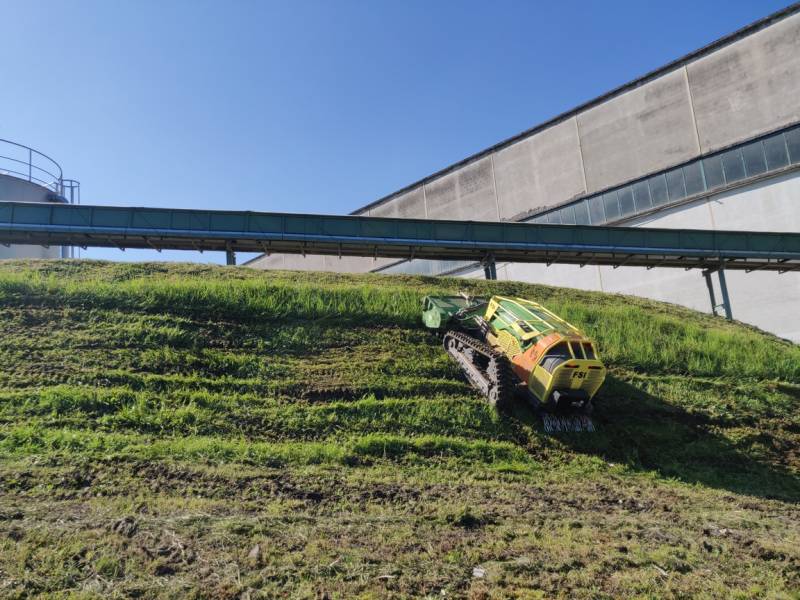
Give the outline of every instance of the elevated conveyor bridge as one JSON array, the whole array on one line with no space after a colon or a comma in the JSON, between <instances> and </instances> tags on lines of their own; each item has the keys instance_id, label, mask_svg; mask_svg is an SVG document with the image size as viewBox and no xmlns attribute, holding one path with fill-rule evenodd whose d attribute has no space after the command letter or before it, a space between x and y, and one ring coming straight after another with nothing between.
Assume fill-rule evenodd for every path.
<instances>
[{"instance_id":1,"label":"elevated conveyor bridge","mask_svg":"<svg viewBox=\"0 0 800 600\"><path fill-rule=\"evenodd\" d=\"M420 259L477 261L485 265L488 278L493 276L495 261L530 263L655 267L698 268L706 273L719 272L725 305L724 270L761 270L781 272L800 270L800 233L698 230L439 220L276 213L0 202L0 243L94 247L171 249L227 252L229 265L235 263L235 252L282 253Z\"/></svg>"},{"instance_id":2,"label":"elevated conveyor bridge","mask_svg":"<svg viewBox=\"0 0 800 600\"><path fill-rule=\"evenodd\" d=\"M307 254L446 260L503 261L532 263L693 268L707 269L723 266L728 269L787 271L800 268L800 233L786 233L539 224L507 222L483 222L280 213L249 212L0 202L0 243L106 247Z\"/></svg>"}]
</instances>

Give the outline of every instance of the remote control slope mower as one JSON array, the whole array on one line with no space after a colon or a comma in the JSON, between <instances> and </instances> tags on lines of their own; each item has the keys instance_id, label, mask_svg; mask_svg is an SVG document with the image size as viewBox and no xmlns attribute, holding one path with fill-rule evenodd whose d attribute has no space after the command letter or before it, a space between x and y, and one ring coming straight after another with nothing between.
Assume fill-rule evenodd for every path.
<instances>
[{"instance_id":1,"label":"remote control slope mower","mask_svg":"<svg viewBox=\"0 0 800 600\"><path fill-rule=\"evenodd\" d=\"M599 358L595 344L578 329L537 303L525 299L497 296L486 298L462 296L428 296L423 299L423 322L427 327L443 333L444 348L456 362L470 383L487 398L488 402L500 409L507 407L517 395L524 395L541 416L546 431L594 431L594 425L590 418L593 398L605 379L606 369Z\"/></svg>"}]
</instances>

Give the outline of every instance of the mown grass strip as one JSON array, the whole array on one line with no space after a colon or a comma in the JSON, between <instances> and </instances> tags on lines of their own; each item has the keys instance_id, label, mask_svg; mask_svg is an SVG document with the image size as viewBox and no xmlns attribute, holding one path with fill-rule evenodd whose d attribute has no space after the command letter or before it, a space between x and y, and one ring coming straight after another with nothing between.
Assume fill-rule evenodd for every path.
<instances>
[{"instance_id":1,"label":"mown grass strip","mask_svg":"<svg viewBox=\"0 0 800 600\"><path fill-rule=\"evenodd\" d=\"M395 279L372 277L372 285L365 284L363 277L348 284L345 278L337 278L335 283L316 284L278 279L243 279L235 282L174 275L162 279L144 278L112 282L87 279L63 280L37 272L2 271L0 275L0 302L8 304L21 302L60 306L118 308L148 312L168 312L180 316L235 319L246 321L276 321L302 318L319 325L339 326L372 324L419 328L420 299L424 293L455 291L467 284L444 281L451 288L415 286L398 285ZM653 311L636 301L628 302L584 294L574 301L564 294L552 298L549 306L596 337L606 361L631 370L683 374L709 377L718 375L769 378L791 382L800 380L800 347L742 328L734 328L709 317L686 317L683 309ZM504 288L539 299L516 286L497 284L495 293L504 293Z\"/></svg>"},{"instance_id":2,"label":"mown grass strip","mask_svg":"<svg viewBox=\"0 0 800 600\"><path fill-rule=\"evenodd\" d=\"M136 391L129 388L94 388L83 386L56 386L42 390L0 392L0 418L21 422L30 422L35 418L51 427L67 425L81 429L193 435L244 434L251 438L273 439L277 438L320 439L336 434L380 432L400 434L436 434L488 439L512 439L510 423L487 404L475 397L432 396L375 399L374 395L348 402L339 401L320 404L297 403L250 395L213 394L207 391L186 391L164 394Z\"/></svg>"},{"instance_id":3,"label":"mown grass strip","mask_svg":"<svg viewBox=\"0 0 800 600\"><path fill-rule=\"evenodd\" d=\"M365 460L413 461L419 458L451 458L472 463L490 464L495 463L533 465L535 461L520 448L511 443L430 435L411 437L383 434L372 434L337 440L276 443L204 436L161 438L130 434L93 432L64 429L47 429L35 426L0 427L0 453L6 457L54 455L99 456L112 455L117 458L150 460L157 459L206 460L226 463L237 462L275 466L287 465L328 464L356 465Z\"/></svg>"}]
</instances>

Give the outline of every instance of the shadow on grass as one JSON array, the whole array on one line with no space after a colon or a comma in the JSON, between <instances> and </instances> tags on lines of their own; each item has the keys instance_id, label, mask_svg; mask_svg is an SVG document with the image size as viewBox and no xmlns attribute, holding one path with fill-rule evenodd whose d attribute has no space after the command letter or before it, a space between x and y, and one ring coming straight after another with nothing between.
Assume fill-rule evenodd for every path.
<instances>
[{"instance_id":1,"label":"shadow on grass","mask_svg":"<svg viewBox=\"0 0 800 600\"><path fill-rule=\"evenodd\" d=\"M625 464L635 469L651 471L686 482L764 498L800 502L800 478L778 462L786 456L777 449L770 458L770 448L781 446L774 432L758 429L758 425L735 424L752 429L739 447L732 441L713 431L716 424L708 415L692 413L665 401L629 383L609 375L599 396L594 416L599 431L592 434L554 434L574 451L602 457L607 461ZM531 411L516 415L532 424L537 420ZM744 447L752 442L759 450L746 451Z\"/></svg>"}]
</instances>

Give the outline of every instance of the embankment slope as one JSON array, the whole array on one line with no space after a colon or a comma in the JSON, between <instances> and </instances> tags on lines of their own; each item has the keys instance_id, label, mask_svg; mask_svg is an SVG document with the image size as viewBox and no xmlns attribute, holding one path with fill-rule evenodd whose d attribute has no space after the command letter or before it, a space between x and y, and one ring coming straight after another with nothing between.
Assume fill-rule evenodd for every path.
<instances>
[{"instance_id":1,"label":"embankment slope","mask_svg":"<svg viewBox=\"0 0 800 600\"><path fill-rule=\"evenodd\" d=\"M186 265L19 261L0 263L0 597L316 597L618 598L623 597L793 597L800 585L800 347L747 327L663 304L633 298L508 282L277 272ZM499 416L471 391L418 316L423 294L459 292L516 294L540 301L596 338L611 375L596 404L599 433L545 435L525 405Z\"/></svg>"}]
</instances>

